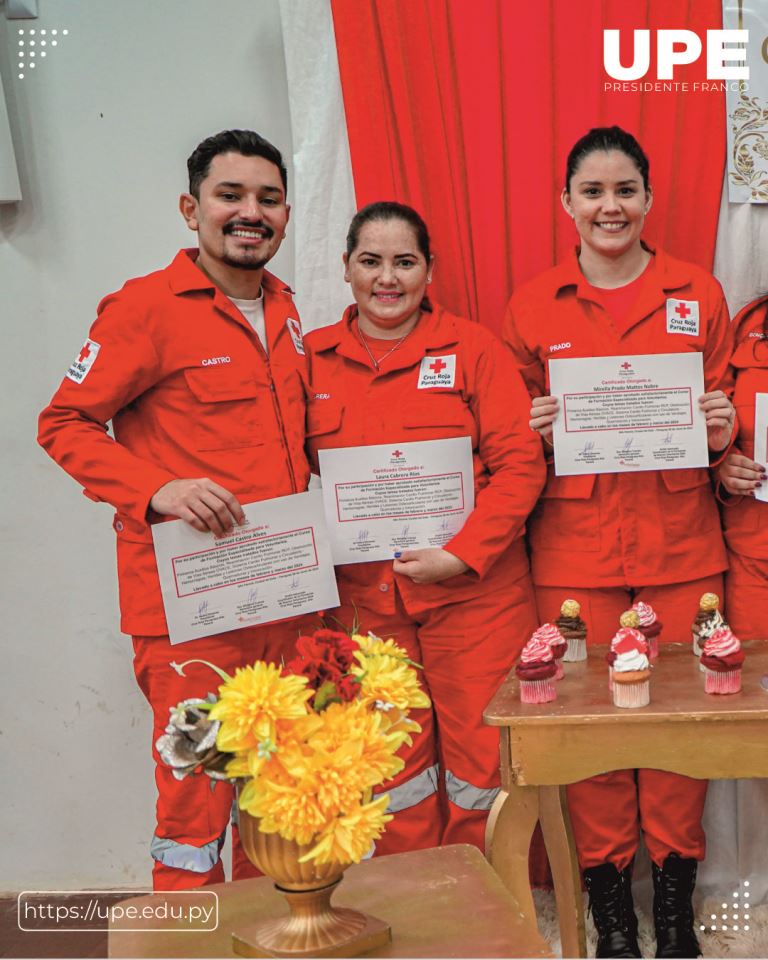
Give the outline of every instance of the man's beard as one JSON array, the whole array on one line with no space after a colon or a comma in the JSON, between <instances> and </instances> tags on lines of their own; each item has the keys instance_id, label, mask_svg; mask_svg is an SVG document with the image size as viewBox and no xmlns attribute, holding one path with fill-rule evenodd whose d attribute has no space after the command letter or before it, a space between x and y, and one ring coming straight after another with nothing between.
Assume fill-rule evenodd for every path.
<instances>
[{"instance_id":1,"label":"man's beard","mask_svg":"<svg viewBox=\"0 0 768 960\"><path fill-rule=\"evenodd\" d=\"M269 258L262 258L257 260L247 261L239 260L225 255L223 258L224 263L231 267L238 269L250 271L262 270L268 262Z\"/></svg>"},{"instance_id":2,"label":"man's beard","mask_svg":"<svg viewBox=\"0 0 768 960\"><path fill-rule=\"evenodd\" d=\"M223 259L228 266L238 269L253 271L262 270L271 257L261 258L257 260L239 260L229 256L225 253ZM246 229L253 228L258 228L263 230L267 241L271 240L274 235L274 230L260 220L254 223L244 222L238 220L227 225L224 229L225 236L233 234L235 230L242 228Z\"/></svg>"}]
</instances>

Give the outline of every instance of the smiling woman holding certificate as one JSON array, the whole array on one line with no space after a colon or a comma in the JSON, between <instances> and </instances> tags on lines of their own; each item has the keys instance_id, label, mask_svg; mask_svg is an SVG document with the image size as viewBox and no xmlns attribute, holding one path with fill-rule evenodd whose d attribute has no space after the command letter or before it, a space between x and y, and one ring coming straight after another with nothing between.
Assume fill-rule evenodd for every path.
<instances>
[{"instance_id":1,"label":"smiling woman holding certificate","mask_svg":"<svg viewBox=\"0 0 768 960\"><path fill-rule=\"evenodd\" d=\"M336 568L342 607L331 614L348 627L354 620L383 638L394 637L423 668L435 709L440 765L431 716L418 718L424 730L406 756L407 766L388 791L395 816L378 846L379 853L467 841L482 847L485 820L499 787L498 732L482 723L483 710L537 623L523 538L524 524L543 486L544 468L539 439L527 428L529 399L512 359L488 330L430 304L425 295L434 268L427 229L421 217L409 207L384 201L360 209L350 226L343 264L355 301L337 324L313 332L306 338L311 376L307 434L310 458L317 470L319 450L389 444L395 471L408 443L470 438L476 505L461 529L440 546L395 550L393 560L343 564ZM445 817L438 791L441 766L447 800ZM408 519L403 517L403 540L409 536Z\"/></svg>"},{"instance_id":2,"label":"smiling woman holding certificate","mask_svg":"<svg viewBox=\"0 0 768 960\"><path fill-rule=\"evenodd\" d=\"M618 370L629 355L701 353L706 392L697 401L705 417L710 458L715 462L730 443L735 414L727 395L732 385L728 367L730 336L727 308L718 282L700 267L677 260L643 243L640 236L652 202L648 160L635 138L617 127L594 129L575 144L568 157L562 203L575 225L579 243L574 255L514 293L503 330L533 399L529 426L541 436L545 452L551 455L553 423L561 414L560 398L549 395L549 359L616 357ZM591 643L608 643L618 628L621 612L640 600L653 606L664 624L663 641L689 641L691 620L705 591L721 594L726 558L715 501L706 467L556 476L550 464L548 483L530 524L531 563L540 618L553 620L566 596L578 600ZM705 845L701 819L707 783L653 770L612 772L569 787L569 804L577 848L598 929L598 956L639 956L630 888L631 869L641 826L654 866L658 956L696 956L698 948L692 929L691 899L697 862L703 858Z\"/></svg>"}]
</instances>

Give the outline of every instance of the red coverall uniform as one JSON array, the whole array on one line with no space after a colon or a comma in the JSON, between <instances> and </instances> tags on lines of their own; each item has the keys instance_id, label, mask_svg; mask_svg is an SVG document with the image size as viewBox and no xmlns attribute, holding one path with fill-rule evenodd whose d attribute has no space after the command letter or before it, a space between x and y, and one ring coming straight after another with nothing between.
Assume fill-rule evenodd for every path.
<instances>
[{"instance_id":1,"label":"red coverall uniform","mask_svg":"<svg viewBox=\"0 0 768 960\"><path fill-rule=\"evenodd\" d=\"M311 389L308 411L308 446L311 460L316 466L318 449L431 440L467 436L472 440L476 505L461 531L444 546L468 565L470 571L434 584L418 584L393 572L391 562L343 565L336 568L342 606L336 616L347 626L356 615L362 629L386 637L394 636L421 665L435 710L447 805L447 821L441 831L437 791L438 775L431 717L416 716L425 729L405 757L406 768L387 790L395 817L377 847L381 853L445 843L470 842L482 848L485 820L499 787L499 744L497 731L482 724L482 712L537 623L523 538L525 520L543 486L544 468L539 442L527 427L528 396L508 354L488 330L437 308L422 315L415 329L376 371L358 336L355 307L349 308L340 322L307 336ZM456 363L451 385L419 389L420 375L434 356L449 368Z\"/></svg>"},{"instance_id":2,"label":"red coverall uniform","mask_svg":"<svg viewBox=\"0 0 768 960\"><path fill-rule=\"evenodd\" d=\"M154 493L171 479L208 476L246 503L305 491L310 473L303 447L305 410L303 380L305 365L300 328L289 288L265 271L263 279L265 323L269 345L268 357L255 331L233 304L196 266L197 250L181 251L167 268L131 281L103 300L79 361L92 364L80 380L66 377L40 418L39 442L62 467L84 486L87 497L114 505L122 631L133 635L136 677L154 712L153 744L168 723L170 707L185 698L199 696L216 689L218 681L208 668L193 664L182 678L169 666L171 660L206 659L227 670L262 657L274 659L291 649L297 625L280 623L230 632L170 647L149 526L161 520L148 506ZM151 845L156 889L186 888L224 879L219 854L232 804L231 786L202 776L176 781L154 750L158 790L157 831ZM106 425L111 419L115 440L108 435Z\"/></svg>"},{"instance_id":3,"label":"red coverall uniform","mask_svg":"<svg viewBox=\"0 0 768 960\"><path fill-rule=\"evenodd\" d=\"M664 625L661 641L690 641L690 626L703 591L721 592L726 556L708 469L556 477L551 463L546 488L529 524L532 572L540 619L554 620L565 597L579 600L591 642L607 643L617 630L619 614L638 598L652 604ZM731 341L727 308L718 282L704 270L657 251L629 315L619 327L600 304L581 272L575 255L520 289L510 300L503 330L532 396L549 395L548 358L699 352L703 353L705 390L730 390L732 382L728 367ZM610 861L622 870L635 855L641 824L651 857L659 866L670 852L702 860L705 847L701 818L707 783L664 772L641 770L608 773L569 787L569 806L580 861L584 869ZM667 300L688 301L682 314L699 312L694 332L673 332L681 327L667 318L676 308Z\"/></svg>"},{"instance_id":4,"label":"red coverall uniform","mask_svg":"<svg viewBox=\"0 0 768 960\"><path fill-rule=\"evenodd\" d=\"M729 571L726 577L726 606L729 625L741 639L763 639L765 634L760 627L760 618L755 615L764 605L768 583L768 505L749 496L733 497L721 490L723 529L728 549ZM755 393L768 393L768 338L765 325L768 312L768 295L744 307L733 323L735 343L731 364L735 378L734 402L740 431L734 444L744 456L754 459Z\"/></svg>"}]
</instances>

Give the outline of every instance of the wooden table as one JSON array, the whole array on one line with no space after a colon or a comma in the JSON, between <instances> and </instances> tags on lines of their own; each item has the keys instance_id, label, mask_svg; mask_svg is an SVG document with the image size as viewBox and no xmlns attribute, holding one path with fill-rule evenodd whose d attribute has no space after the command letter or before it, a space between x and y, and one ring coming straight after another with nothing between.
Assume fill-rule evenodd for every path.
<instances>
[{"instance_id":1,"label":"wooden table","mask_svg":"<svg viewBox=\"0 0 768 960\"><path fill-rule=\"evenodd\" d=\"M607 683L606 647L591 647L587 661L564 664L566 675L558 684L558 699L543 705L520 704L518 683L512 672L484 712L486 723L501 727L501 792L490 814L486 836L487 856L525 913L535 916L528 876L528 854L535 823L540 820L553 875L564 957L586 956L583 907L579 872L567 810L565 785L610 770L642 767L666 770L704 779L768 777L768 692L760 685L761 678L768 673L768 643L747 643L741 693L727 696L704 694L704 676L688 644L663 644L651 678L651 704L641 709L614 708Z\"/></svg>"},{"instance_id":2,"label":"wooden table","mask_svg":"<svg viewBox=\"0 0 768 960\"><path fill-rule=\"evenodd\" d=\"M534 914L524 915L489 864L474 846L456 845L377 858L349 868L334 898L334 905L362 909L392 924L392 943L365 956L429 958L434 957L552 957L545 941L538 935ZM205 891L215 891L219 898L219 925L216 931L201 933L148 930L140 932L109 929L108 957L232 957L231 938L233 929L288 913L286 903L267 877L205 887ZM122 902L121 906L149 904L153 898L144 897Z\"/></svg>"}]
</instances>

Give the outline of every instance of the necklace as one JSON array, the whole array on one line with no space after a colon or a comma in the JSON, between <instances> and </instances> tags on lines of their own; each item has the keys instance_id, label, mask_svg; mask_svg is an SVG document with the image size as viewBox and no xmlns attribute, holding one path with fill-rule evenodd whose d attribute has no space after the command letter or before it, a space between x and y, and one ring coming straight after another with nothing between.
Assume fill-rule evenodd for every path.
<instances>
[{"instance_id":1,"label":"necklace","mask_svg":"<svg viewBox=\"0 0 768 960\"><path fill-rule=\"evenodd\" d=\"M360 326L358 318L357 329L359 337L376 371L380 370L381 363L398 349L408 337L415 327L415 325L388 350L377 360L374 356L369 346L366 338Z\"/></svg>"}]
</instances>

